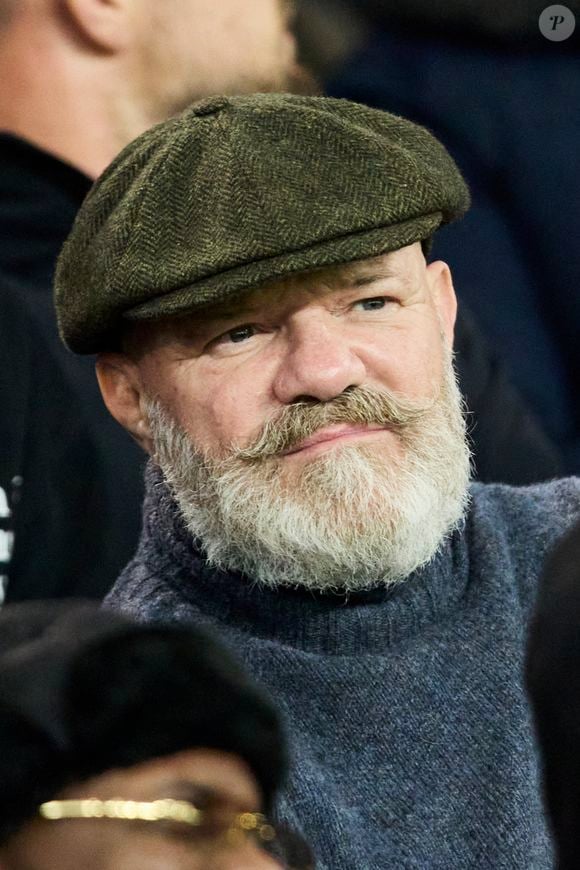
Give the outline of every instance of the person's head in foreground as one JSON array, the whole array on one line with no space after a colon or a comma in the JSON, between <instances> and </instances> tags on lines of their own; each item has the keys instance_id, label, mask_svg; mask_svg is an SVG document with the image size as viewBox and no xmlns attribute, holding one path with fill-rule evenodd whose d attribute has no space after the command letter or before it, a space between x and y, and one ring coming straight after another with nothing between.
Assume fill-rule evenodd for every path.
<instances>
[{"instance_id":1,"label":"person's head in foreground","mask_svg":"<svg viewBox=\"0 0 580 870\"><path fill-rule=\"evenodd\" d=\"M397 582L430 560L443 541L462 521L467 501L470 456L451 354L456 301L448 265L424 259L434 230L464 213L470 198L460 173L442 145L425 130L403 119L346 101L313 97L255 95L207 100L133 142L93 187L61 256L55 286L61 334L72 351L100 354L97 376L108 408L153 457L171 487L190 534L201 541L211 565L243 573L262 584L344 592Z\"/></svg>"},{"instance_id":2,"label":"person's head in foreground","mask_svg":"<svg viewBox=\"0 0 580 870\"><path fill-rule=\"evenodd\" d=\"M559 870L572 870L580 866L580 687L578 681L580 670L580 526L577 525L562 541L547 560L545 565L534 619L529 638L526 668L527 687L531 697L544 768L544 788L549 814L556 840Z\"/></svg>"},{"instance_id":3,"label":"person's head in foreground","mask_svg":"<svg viewBox=\"0 0 580 870\"><path fill-rule=\"evenodd\" d=\"M15 605L0 612L0 864L2 870L168 870L247 868L271 870L285 866L312 866L299 854L296 864L271 857L286 854L296 839L279 837L264 815L286 773L285 745L276 713L216 640L197 629L142 626L87 604L42 603Z\"/></svg>"}]
</instances>

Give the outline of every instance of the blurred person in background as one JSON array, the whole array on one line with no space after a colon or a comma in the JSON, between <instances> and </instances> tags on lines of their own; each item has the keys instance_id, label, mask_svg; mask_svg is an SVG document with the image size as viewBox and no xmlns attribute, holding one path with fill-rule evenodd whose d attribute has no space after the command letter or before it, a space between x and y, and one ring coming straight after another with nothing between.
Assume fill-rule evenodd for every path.
<instances>
[{"instance_id":1,"label":"blurred person in background","mask_svg":"<svg viewBox=\"0 0 580 870\"><path fill-rule=\"evenodd\" d=\"M414 0L402 3L385 0L314 0L301 6L304 33L314 29L307 56L325 81L326 92L398 113L428 127L444 142L469 180L474 206L456 234L443 232L437 240L433 254L453 263L462 297L525 401L561 454L565 473L580 474L580 345L580 247L568 242L577 236L580 223L580 176L576 164L580 145L580 115L575 109L580 99L580 4L575 0L563 4L576 16L576 29L567 40L551 42L539 31L539 16L550 3L545 0L478 0L474 2Z\"/></svg>"},{"instance_id":2,"label":"blurred person in background","mask_svg":"<svg viewBox=\"0 0 580 870\"><path fill-rule=\"evenodd\" d=\"M148 127L171 116L195 98L219 91L244 92L311 89L313 83L297 63L295 42L290 32L291 6L284 0L163 0L0 0L0 284L7 287L0 297L0 343L3 360L0 389L2 439L0 465L2 576L8 579L7 600L69 596L102 597L133 552L137 542L143 493L141 450L103 408L91 361L65 353L57 334L51 291L55 260L92 182L125 144Z\"/></svg>"},{"instance_id":3,"label":"blurred person in background","mask_svg":"<svg viewBox=\"0 0 580 870\"><path fill-rule=\"evenodd\" d=\"M217 640L199 629L142 626L84 603L39 602L7 606L0 615L0 869L5 870L271 870L314 867L307 848L287 831L278 834L265 815L286 775L286 745L277 714Z\"/></svg>"},{"instance_id":4,"label":"blurred person in background","mask_svg":"<svg viewBox=\"0 0 580 870\"><path fill-rule=\"evenodd\" d=\"M98 530L105 531L107 519L99 516L108 498L102 474L95 473L100 461L96 441L86 426L80 395L71 390L60 365L53 343L49 342L40 322L25 303L21 287L0 281L0 598L4 600L8 585L17 577L23 582L16 589L23 597L39 595L45 587L47 593L63 594L68 580L77 595L93 596L105 587L95 580L97 566L108 561L101 551L106 546ZM22 499L23 482L34 477L34 488L26 487L27 499ZM21 543L13 560L15 534ZM92 568L85 577L85 559Z\"/></svg>"},{"instance_id":5,"label":"blurred person in background","mask_svg":"<svg viewBox=\"0 0 580 870\"><path fill-rule=\"evenodd\" d=\"M551 868L551 847L542 806L530 713L522 684L524 638L544 552L580 515L580 480L570 479L532 487L470 485L470 453L452 353L457 304L449 265L426 259L434 232L467 212L470 192L448 152L428 131L402 118L342 100L284 94L207 99L131 143L104 173L86 199L58 263L55 296L62 339L76 353L97 354L97 374L106 405L150 455L141 546L107 598L107 604L146 621L209 622L223 633L274 697L287 721L295 762L289 784L280 799L280 817L310 841L324 870L405 867Z\"/></svg>"},{"instance_id":6,"label":"blurred person in background","mask_svg":"<svg viewBox=\"0 0 580 870\"><path fill-rule=\"evenodd\" d=\"M580 690L578 675L580 671L580 525L576 525L550 554L545 566L528 645L526 668L527 685L533 705L536 727L542 752L544 790L557 848L557 870L576 870L580 865Z\"/></svg>"}]
</instances>

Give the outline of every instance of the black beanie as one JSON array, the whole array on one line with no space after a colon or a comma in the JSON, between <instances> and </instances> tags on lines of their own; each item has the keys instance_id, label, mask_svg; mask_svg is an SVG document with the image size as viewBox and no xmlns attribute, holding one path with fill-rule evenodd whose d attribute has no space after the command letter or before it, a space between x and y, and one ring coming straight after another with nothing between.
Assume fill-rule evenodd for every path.
<instances>
[{"instance_id":1,"label":"black beanie","mask_svg":"<svg viewBox=\"0 0 580 870\"><path fill-rule=\"evenodd\" d=\"M82 781L110 769L129 766L191 748L219 749L239 756L246 761L261 787L266 811L286 774L286 745L277 713L218 640L204 629L142 624L84 602L36 602L5 607L0 613L0 843L36 814L37 805L54 797L65 785Z\"/></svg>"}]
</instances>

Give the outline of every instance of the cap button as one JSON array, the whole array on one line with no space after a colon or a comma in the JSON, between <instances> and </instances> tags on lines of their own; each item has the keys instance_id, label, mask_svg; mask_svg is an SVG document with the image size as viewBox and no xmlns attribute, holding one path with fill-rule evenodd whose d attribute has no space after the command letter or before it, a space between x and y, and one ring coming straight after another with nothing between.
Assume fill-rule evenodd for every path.
<instances>
[{"instance_id":1,"label":"cap button","mask_svg":"<svg viewBox=\"0 0 580 870\"><path fill-rule=\"evenodd\" d=\"M196 116L205 116L215 114L224 109L230 104L230 102L227 97L216 96L207 98L198 103L198 105L194 107L193 112Z\"/></svg>"}]
</instances>

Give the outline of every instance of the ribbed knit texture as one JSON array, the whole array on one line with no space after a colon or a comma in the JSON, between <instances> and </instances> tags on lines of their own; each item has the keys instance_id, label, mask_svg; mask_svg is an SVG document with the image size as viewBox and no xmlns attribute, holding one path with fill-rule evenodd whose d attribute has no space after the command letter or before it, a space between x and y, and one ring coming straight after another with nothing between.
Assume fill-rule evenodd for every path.
<instances>
[{"instance_id":1,"label":"ribbed knit texture","mask_svg":"<svg viewBox=\"0 0 580 870\"><path fill-rule=\"evenodd\" d=\"M544 554L580 514L580 479L572 479L520 489L474 484L472 504L464 530L453 535L428 566L391 591L378 590L348 599L255 588L247 577L208 569L199 543L189 537L159 472L150 466L141 546L106 602L147 621L167 620L212 624L220 629L236 652L273 695L285 717L294 757L294 775L278 806L281 817L301 830L315 849L321 870L459 870L463 868L542 870L552 866L551 849L541 805L537 757L521 675L525 636Z\"/></svg>"},{"instance_id":2,"label":"ribbed knit texture","mask_svg":"<svg viewBox=\"0 0 580 870\"><path fill-rule=\"evenodd\" d=\"M181 115L144 133L121 153L96 183L80 212L60 258L54 289L61 335L70 348L80 353L110 350L124 318L149 318L192 311L290 273L372 257L427 238L442 224L461 216L469 205L469 194L460 172L443 146L424 128L388 113L338 99L271 94L242 97L214 97L190 108Z\"/></svg>"}]
</instances>

